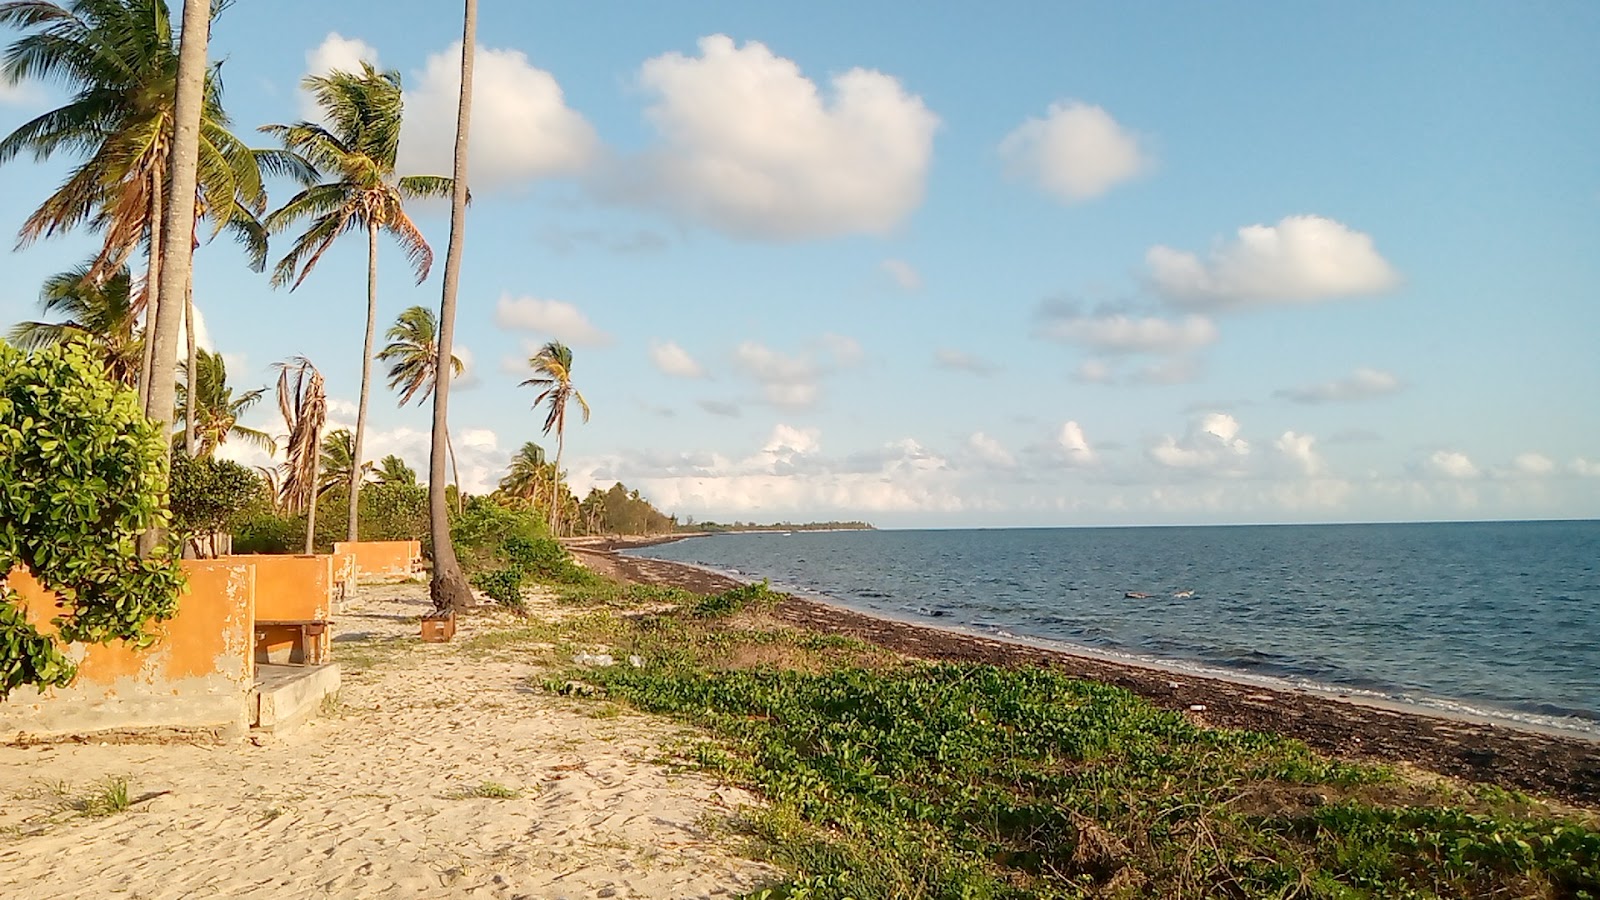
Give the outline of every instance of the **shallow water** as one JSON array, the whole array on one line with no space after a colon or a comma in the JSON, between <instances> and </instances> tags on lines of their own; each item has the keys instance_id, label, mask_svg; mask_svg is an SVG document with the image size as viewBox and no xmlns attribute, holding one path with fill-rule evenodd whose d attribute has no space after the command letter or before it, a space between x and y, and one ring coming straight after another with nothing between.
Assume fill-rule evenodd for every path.
<instances>
[{"instance_id":1,"label":"shallow water","mask_svg":"<svg viewBox=\"0 0 1600 900\"><path fill-rule=\"evenodd\" d=\"M1129 655L1492 715L1600 734L1600 521L1568 522L762 533L721 535L644 548L637 555L697 564L864 610L941 625L1053 641Z\"/></svg>"}]
</instances>

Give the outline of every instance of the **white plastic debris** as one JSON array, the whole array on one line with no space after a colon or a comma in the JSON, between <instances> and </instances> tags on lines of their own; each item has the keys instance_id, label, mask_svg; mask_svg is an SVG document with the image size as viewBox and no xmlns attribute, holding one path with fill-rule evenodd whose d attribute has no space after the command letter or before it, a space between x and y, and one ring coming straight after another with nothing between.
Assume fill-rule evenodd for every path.
<instances>
[{"instance_id":1,"label":"white plastic debris","mask_svg":"<svg viewBox=\"0 0 1600 900\"><path fill-rule=\"evenodd\" d=\"M1190 711L1199 712L1207 711L1207 706L1204 704L1193 704L1188 707Z\"/></svg>"},{"instance_id":2,"label":"white plastic debris","mask_svg":"<svg viewBox=\"0 0 1600 900\"><path fill-rule=\"evenodd\" d=\"M574 655L573 660L575 664L583 666L609 667L615 665L615 659L609 654L593 654L585 652L581 652Z\"/></svg>"},{"instance_id":3,"label":"white plastic debris","mask_svg":"<svg viewBox=\"0 0 1600 900\"><path fill-rule=\"evenodd\" d=\"M643 668L645 662L642 656L636 655L630 655L627 660L631 666L635 668Z\"/></svg>"}]
</instances>

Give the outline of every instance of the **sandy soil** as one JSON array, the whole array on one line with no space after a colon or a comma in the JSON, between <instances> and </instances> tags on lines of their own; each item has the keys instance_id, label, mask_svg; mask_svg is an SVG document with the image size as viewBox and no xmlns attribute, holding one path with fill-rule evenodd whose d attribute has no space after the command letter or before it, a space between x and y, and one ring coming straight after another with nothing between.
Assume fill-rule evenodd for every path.
<instances>
[{"instance_id":1,"label":"sandy soil","mask_svg":"<svg viewBox=\"0 0 1600 900\"><path fill-rule=\"evenodd\" d=\"M361 897L685 898L734 896L773 879L773 871L732 854L726 833L716 828L752 797L673 767L669 750L685 733L663 720L630 714L595 719L579 704L533 690L541 673L535 666L471 653L461 641L507 621L490 615L465 617L454 644L430 645L417 641L415 617L428 608L425 585L362 588L336 624L335 658L348 660L338 707L291 734L223 744L66 744L0 748L0 895L8 898ZM123 813L92 819L74 808L111 778L126 777L134 804ZM474 796L487 783L516 792L511 799Z\"/></svg>"},{"instance_id":2,"label":"sandy soil","mask_svg":"<svg viewBox=\"0 0 1600 900\"><path fill-rule=\"evenodd\" d=\"M884 619L792 596L779 605L774 615L790 624L828 633L853 635L907 655L925 659L1005 665L1048 665L1077 676L1124 687L1168 709L1181 711L1207 725L1284 734L1304 741L1317 750L1342 757L1411 764L1443 775L1513 787L1592 807L1600 805L1600 741L1501 726L1487 722L1423 714L1409 707L1375 705L1302 690L1280 690L1246 682L1195 676ZM707 594L725 590L739 583L716 573L665 561L618 555L613 551L637 544L621 540L614 544L571 548L586 565L611 576L639 582L674 585Z\"/></svg>"}]
</instances>

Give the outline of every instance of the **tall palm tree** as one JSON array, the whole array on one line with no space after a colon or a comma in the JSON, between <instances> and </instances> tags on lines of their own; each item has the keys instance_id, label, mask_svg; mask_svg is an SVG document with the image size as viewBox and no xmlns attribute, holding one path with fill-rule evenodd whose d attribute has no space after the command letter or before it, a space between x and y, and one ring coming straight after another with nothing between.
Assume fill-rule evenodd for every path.
<instances>
[{"instance_id":1,"label":"tall palm tree","mask_svg":"<svg viewBox=\"0 0 1600 900\"><path fill-rule=\"evenodd\" d=\"M403 406L415 398L420 405L433 393L437 358L437 325L434 313L426 307L418 305L404 310L386 333L387 345L376 355L378 361L388 364L388 388L401 392L398 405ZM454 481L456 485L457 513L461 512L462 497L460 487L459 472L447 428L446 441ZM452 375L460 375L465 368L460 359L451 355Z\"/></svg>"},{"instance_id":2,"label":"tall palm tree","mask_svg":"<svg viewBox=\"0 0 1600 900\"><path fill-rule=\"evenodd\" d=\"M96 279L116 270L142 243L149 251L144 294L137 305L145 311L146 339L140 395L148 406L165 260L178 258L167 252L165 223L174 176L187 182L192 156L195 183L185 188L196 208L212 220L214 232L233 223L238 209L265 211L262 169L304 178L304 164L281 151L253 151L231 133L221 102L221 83L216 69L206 70L205 50L211 6L194 2L185 6L186 55L176 43L164 0L76 0L63 4L31 0L0 3L0 24L24 33L8 47L0 77L15 82L34 77L62 82L71 95L67 103L20 126L0 143L0 164L25 151L42 160L64 149L85 156L56 191L26 219L19 236L20 245L83 225L102 233L102 248L91 270ZM188 112L198 112L198 123L177 129L180 82L186 83ZM170 411L169 398L151 414L163 421ZM184 262L178 272L185 287L191 273ZM180 155L185 160L182 173L172 167ZM174 234L189 234L193 227L181 224ZM193 209L177 220L193 222Z\"/></svg>"},{"instance_id":3,"label":"tall palm tree","mask_svg":"<svg viewBox=\"0 0 1600 900\"><path fill-rule=\"evenodd\" d=\"M440 304L438 348L435 371L443 371L453 359L453 340L468 195L467 176L477 14L477 0L464 0L461 69L453 165L451 225ZM444 471L450 378L437 380L434 396L429 465L429 518L434 567L429 592L436 609L442 612L471 605L473 595L456 559L451 538Z\"/></svg>"},{"instance_id":4,"label":"tall palm tree","mask_svg":"<svg viewBox=\"0 0 1600 900\"><path fill-rule=\"evenodd\" d=\"M320 495L335 486L348 485L353 481L359 484L367 480L373 469L372 461L364 461L358 466L354 463L357 458L352 431L341 428L328 433L322 441L319 484L316 492Z\"/></svg>"},{"instance_id":5,"label":"tall palm tree","mask_svg":"<svg viewBox=\"0 0 1600 900\"><path fill-rule=\"evenodd\" d=\"M48 278L41 291L40 303L43 313L64 316L63 322L25 321L11 328L10 338L20 348L31 350L76 338L85 340L95 346L104 362L107 376L132 388L139 372L142 340L137 329L137 293L130 269L124 265L102 281L90 277L91 263Z\"/></svg>"},{"instance_id":6,"label":"tall palm tree","mask_svg":"<svg viewBox=\"0 0 1600 900\"><path fill-rule=\"evenodd\" d=\"M309 360L301 356L275 365L280 372L277 388L279 408L287 429L286 455L280 487L283 509L292 514L305 511L307 515L305 553L313 553L314 545L317 488L320 465L321 432L326 420L326 394L323 377Z\"/></svg>"},{"instance_id":7,"label":"tall palm tree","mask_svg":"<svg viewBox=\"0 0 1600 900\"><path fill-rule=\"evenodd\" d=\"M402 485L413 486L417 485L417 473L396 455L391 454L384 457L380 462L374 474L378 483L384 485Z\"/></svg>"},{"instance_id":8,"label":"tall palm tree","mask_svg":"<svg viewBox=\"0 0 1600 900\"><path fill-rule=\"evenodd\" d=\"M547 342L528 362L536 375L520 384L541 389L532 406L536 409L542 404L548 409L542 432L547 435L554 429L557 437L557 450L552 477L551 529L554 534L560 535L562 496L559 486L561 460L564 448L564 435L568 402L575 399L581 408L582 422L587 423L590 417L590 406L572 382L572 350L560 341Z\"/></svg>"},{"instance_id":9,"label":"tall palm tree","mask_svg":"<svg viewBox=\"0 0 1600 900\"><path fill-rule=\"evenodd\" d=\"M547 465L545 452L541 446L533 442L526 442L512 458L507 474L500 481L498 486L501 491L512 497L538 504Z\"/></svg>"},{"instance_id":10,"label":"tall palm tree","mask_svg":"<svg viewBox=\"0 0 1600 900\"><path fill-rule=\"evenodd\" d=\"M192 377L185 372L185 380L177 386L177 407L174 420L183 420L187 444L191 434L194 448L188 452L196 458L210 458L219 446L232 437L257 446L271 453L276 451L276 442L265 432L237 424L239 417L259 402L266 392L265 388L250 390L236 396L232 387L227 384L226 364L221 354L198 349Z\"/></svg>"},{"instance_id":11,"label":"tall palm tree","mask_svg":"<svg viewBox=\"0 0 1600 900\"><path fill-rule=\"evenodd\" d=\"M367 311L360 394L354 441L357 456L364 442L377 311L377 252L379 232L387 233L399 243L421 284L432 264L432 250L403 207L405 199L448 196L452 180L434 176L396 177L394 167L401 129L403 105L399 72L380 72L364 62L360 74L340 72L308 77L303 82L327 117L328 127L309 122L263 126L262 130L276 136L286 149L306 159L329 180L308 187L266 218L269 231L279 231L305 219L310 224L272 272L273 286L299 286L338 236L357 227L368 233ZM352 479L347 524L348 540L357 540L358 486Z\"/></svg>"}]
</instances>

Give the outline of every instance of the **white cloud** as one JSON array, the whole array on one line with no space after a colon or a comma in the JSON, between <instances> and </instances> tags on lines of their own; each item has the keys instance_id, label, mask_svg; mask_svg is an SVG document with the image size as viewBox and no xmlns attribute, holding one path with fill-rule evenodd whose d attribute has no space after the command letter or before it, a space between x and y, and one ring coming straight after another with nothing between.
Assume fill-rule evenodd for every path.
<instances>
[{"instance_id":1,"label":"white cloud","mask_svg":"<svg viewBox=\"0 0 1600 900\"><path fill-rule=\"evenodd\" d=\"M1593 461L1582 457L1578 457L1573 459L1570 465L1571 470L1576 474L1582 477L1600 477L1600 461Z\"/></svg>"},{"instance_id":2,"label":"white cloud","mask_svg":"<svg viewBox=\"0 0 1600 900\"><path fill-rule=\"evenodd\" d=\"M36 99L36 94L31 85L26 83L12 84L0 79L0 106L13 105L21 105L31 102Z\"/></svg>"},{"instance_id":3,"label":"white cloud","mask_svg":"<svg viewBox=\"0 0 1600 900\"><path fill-rule=\"evenodd\" d=\"M649 355L652 362L662 373L672 376L686 378L702 378L705 374L703 367L686 351L674 342L661 342L652 340Z\"/></svg>"},{"instance_id":4,"label":"white cloud","mask_svg":"<svg viewBox=\"0 0 1600 900\"><path fill-rule=\"evenodd\" d=\"M1081 202L1098 196L1151 168L1151 160L1140 147L1138 139L1100 106L1074 101L1052 104L1044 119L1030 118L1000 142L999 152L1012 176L1029 180L1065 202Z\"/></svg>"},{"instance_id":5,"label":"white cloud","mask_svg":"<svg viewBox=\"0 0 1600 900\"><path fill-rule=\"evenodd\" d=\"M1400 276L1378 252L1371 237L1328 218L1312 215L1288 216L1275 225L1253 225L1239 229L1237 242L1217 244L1204 260L1192 253L1158 245L1150 249L1145 257L1155 289L1173 301L1198 308L1217 309L1280 304L1303 304L1330 298L1378 294L1396 287Z\"/></svg>"},{"instance_id":6,"label":"white cloud","mask_svg":"<svg viewBox=\"0 0 1600 900\"><path fill-rule=\"evenodd\" d=\"M1552 473L1555 469L1555 462L1543 454L1535 452L1525 452L1517 456L1513 462L1514 469L1520 474L1534 476L1543 476Z\"/></svg>"},{"instance_id":7,"label":"white cloud","mask_svg":"<svg viewBox=\"0 0 1600 900\"><path fill-rule=\"evenodd\" d=\"M978 459L987 464L1003 468L1012 468L1016 463L1014 456L997 440L981 432L974 432L968 439L967 447Z\"/></svg>"},{"instance_id":8,"label":"white cloud","mask_svg":"<svg viewBox=\"0 0 1600 900\"><path fill-rule=\"evenodd\" d=\"M1063 424L1057 436L1056 442L1061 452L1069 463L1082 466L1093 465L1097 460L1097 455L1089 443L1081 426L1075 421L1069 420Z\"/></svg>"},{"instance_id":9,"label":"white cloud","mask_svg":"<svg viewBox=\"0 0 1600 900\"><path fill-rule=\"evenodd\" d=\"M330 32L318 46L306 52L306 75L311 76L325 76L335 71L359 74L363 61L377 67L379 64L379 53L375 47L358 38L346 38L336 32ZM320 121L323 114L312 95L302 89L299 93L302 116L307 120Z\"/></svg>"},{"instance_id":10,"label":"white cloud","mask_svg":"<svg viewBox=\"0 0 1600 900\"><path fill-rule=\"evenodd\" d=\"M611 339L610 335L595 327L574 305L560 301L541 299L529 296L513 297L507 292L498 299L494 316L495 324L503 328L527 331L549 336L575 346L608 344Z\"/></svg>"},{"instance_id":11,"label":"white cloud","mask_svg":"<svg viewBox=\"0 0 1600 900\"><path fill-rule=\"evenodd\" d=\"M824 333L819 340L822 351L835 365L848 367L859 364L864 359L864 352L859 342L851 337L833 333Z\"/></svg>"},{"instance_id":12,"label":"white cloud","mask_svg":"<svg viewBox=\"0 0 1600 900\"><path fill-rule=\"evenodd\" d=\"M1101 353L1172 353L1192 350L1212 343L1219 337L1216 325L1208 318L1196 314L1174 319L1151 316L1136 316L1110 311L1084 313L1070 304L1046 301L1037 311L1035 334L1059 342L1080 345Z\"/></svg>"},{"instance_id":13,"label":"white cloud","mask_svg":"<svg viewBox=\"0 0 1600 900\"><path fill-rule=\"evenodd\" d=\"M657 98L646 114L663 141L640 161L629 161L613 191L626 198L662 206L735 236L774 239L795 239L890 230L921 203L938 118L889 75L859 67L833 77L827 97L795 64L754 41L739 46L728 36L714 35L699 40L699 57L672 52L645 61L640 72L641 85Z\"/></svg>"},{"instance_id":14,"label":"white cloud","mask_svg":"<svg viewBox=\"0 0 1600 900\"><path fill-rule=\"evenodd\" d=\"M580 172L596 158L601 145L591 126L581 115L566 106L562 89L551 74L532 65L521 51L479 48L476 53L470 140L469 180L473 189ZM415 73L405 94L406 109L397 167L404 174L447 174L452 170L457 110L460 88L460 42L443 51L430 55L422 72Z\"/></svg>"},{"instance_id":15,"label":"white cloud","mask_svg":"<svg viewBox=\"0 0 1600 900\"><path fill-rule=\"evenodd\" d=\"M916 291L922 287L923 281L917 270L906 260L891 258L883 260L880 264L880 269L890 277L899 288L905 291Z\"/></svg>"},{"instance_id":16,"label":"white cloud","mask_svg":"<svg viewBox=\"0 0 1600 900\"><path fill-rule=\"evenodd\" d=\"M999 367L988 361L967 352L949 348L939 348L934 353L935 366L952 371L964 372L984 377L992 375L999 371Z\"/></svg>"},{"instance_id":17,"label":"white cloud","mask_svg":"<svg viewBox=\"0 0 1600 900\"><path fill-rule=\"evenodd\" d=\"M1185 436L1180 439L1166 434L1149 452L1150 458L1162 466L1180 469L1217 469L1237 471L1237 467L1250 452L1249 442L1241 437L1239 423L1230 415L1222 413L1211 413L1194 420Z\"/></svg>"},{"instance_id":18,"label":"white cloud","mask_svg":"<svg viewBox=\"0 0 1600 900\"><path fill-rule=\"evenodd\" d=\"M1088 384L1108 384L1113 382L1115 377L1111 367L1105 360L1092 358L1083 361L1074 371L1073 378L1080 382Z\"/></svg>"},{"instance_id":19,"label":"white cloud","mask_svg":"<svg viewBox=\"0 0 1600 900\"><path fill-rule=\"evenodd\" d=\"M1312 404L1355 401L1374 398L1395 393L1402 389L1402 384L1396 376L1389 372L1363 367L1355 370L1347 377L1315 384L1280 390L1275 394L1297 403Z\"/></svg>"},{"instance_id":20,"label":"white cloud","mask_svg":"<svg viewBox=\"0 0 1600 900\"><path fill-rule=\"evenodd\" d=\"M1428 467L1435 473L1449 478L1465 480L1477 478L1480 474L1479 469L1466 454L1458 451L1440 450L1433 453L1427 461Z\"/></svg>"},{"instance_id":21,"label":"white cloud","mask_svg":"<svg viewBox=\"0 0 1600 900\"><path fill-rule=\"evenodd\" d=\"M1308 434L1298 434L1293 431L1287 431L1275 441L1275 446L1280 453L1300 467L1303 473L1309 477L1316 477L1324 471L1324 462L1315 449L1315 437Z\"/></svg>"},{"instance_id":22,"label":"white cloud","mask_svg":"<svg viewBox=\"0 0 1600 900\"><path fill-rule=\"evenodd\" d=\"M713 415L730 418L739 418L742 414L740 407L735 403L713 400L700 400L697 405L704 411Z\"/></svg>"},{"instance_id":23,"label":"white cloud","mask_svg":"<svg viewBox=\"0 0 1600 900\"><path fill-rule=\"evenodd\" d=\"M453 343L452 353L462 364L462 371L452 377L452 387L456 390L467 390L477 388L482 384L474 354L468 347L458 343Z\"/></svg>"},{"instance_id":24,"label":"white cloud","mask_svg":"<svg viewBox=\"0 0 1600 900\"><path fill-rule=\"evenodd\" d=\"M798 409L814 406L820 394L820 381L825 367L830 371L859 364L864 354L857 340L844 335L824 334L802 352L790 354L773 349L759 342L746 340L734 350L733 359L736 368L761 385L765 402L781 408Z\"/></svg>"}]
</instances>

